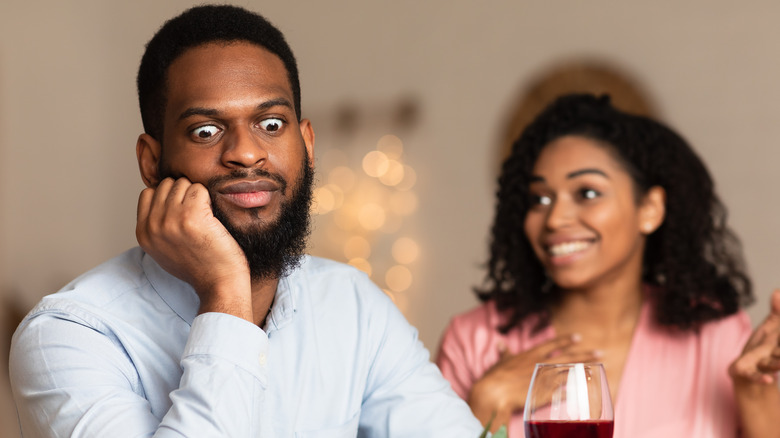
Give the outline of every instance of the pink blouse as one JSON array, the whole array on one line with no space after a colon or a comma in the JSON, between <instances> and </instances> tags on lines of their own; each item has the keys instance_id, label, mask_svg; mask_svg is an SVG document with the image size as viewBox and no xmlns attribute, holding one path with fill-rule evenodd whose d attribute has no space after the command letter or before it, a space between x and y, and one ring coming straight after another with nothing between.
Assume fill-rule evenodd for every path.
<instances>
[{"instance_id":1,"label":"pink blouse","mask_svg":"<svg viewBox=\"0 0 780 438\"><path fill-rule=\"evenodd\" d=\"M621 379L617 400L614 406L615 416L614 438L648 438L667 437L706 438L733 438L738 436L738 420L732 384L727 371L729 365L740 353L752 330L748 315L743 312L704 325L699 333L687 332L674 335L654 323L652 308L646 301L642 308ZM550 327L531 335L532 320L502 336L497 329L503 319L490 302L452 319L442 339L436 362L459 396L466 399L474 382L499 360L498 344L502 343L513 353L523 351L555 336L554 328ZM509 438L524 438L522 411L513 415L509 428Z\"/></svg>"}]
</instances>

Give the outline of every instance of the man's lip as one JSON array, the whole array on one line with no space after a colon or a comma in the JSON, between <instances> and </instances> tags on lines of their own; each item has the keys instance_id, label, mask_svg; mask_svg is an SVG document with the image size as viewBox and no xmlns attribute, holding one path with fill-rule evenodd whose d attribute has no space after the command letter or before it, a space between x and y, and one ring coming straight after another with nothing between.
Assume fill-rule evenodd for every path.
<instances>
[{"instance_id":1,"label":"man's lip","mask_svg":"<svg viewBox=\"0 0 780 438\"><path fill-rule=\"evenodd\" d=\"M280 188L279 184L271 180L260 180L258 181L242 181L229 184L219 189L218 191L223 194L236 194L260 192L270 192L279 190Z\"/></svg>"},{"instance_id":2,"label":"man's lip","mask_svg":"<svg viewBox=\"0 0 780 438\"><path fill-rule=\"evenodd\" d=\"M265 207L271 202L274 193L280 190L280 184L272 180L261 180L257 181L240 181L228 184L217 191L222 197L238 207L248 209Z\"/></svg>"}]
</instances>

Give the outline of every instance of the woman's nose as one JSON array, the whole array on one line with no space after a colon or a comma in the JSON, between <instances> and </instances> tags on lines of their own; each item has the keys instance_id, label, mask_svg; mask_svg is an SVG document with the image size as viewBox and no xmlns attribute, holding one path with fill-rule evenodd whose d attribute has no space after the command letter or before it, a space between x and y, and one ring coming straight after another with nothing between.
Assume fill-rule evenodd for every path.
<instances>
[{"instance_id":1,"label":"woman's nose","mask_svg":"<svg viewBox=\"0 0 780 438\"><path fill-rule=\"evenodd\" d=\"M552 202L549 208L545 224L550 229L557 229L565 226L571 224L576 214L576 208L573 203L565 199L559 198Z\"/></svg>"}]
</instances>

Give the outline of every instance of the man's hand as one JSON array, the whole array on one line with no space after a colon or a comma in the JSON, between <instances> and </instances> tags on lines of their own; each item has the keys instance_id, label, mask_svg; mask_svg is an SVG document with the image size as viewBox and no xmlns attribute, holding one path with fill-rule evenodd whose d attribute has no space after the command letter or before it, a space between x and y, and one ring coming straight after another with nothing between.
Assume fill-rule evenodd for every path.
<instances>
[{"instance_id":1,"label":"man's hand","mask_svg":"<svg viewBox=\"0 0 780 438\"><path fill-rule=\"evenodd\" d=\"M523 408L536 362L554 363L591 362L597 360L599 356L593 351L576 351L575 346L579 338L571 335L562 335L521 353L512 354L503 349L498 362L491 368L473 385L469 396L468 403L477 418L484 424L495 415L492 427L493 431L497 430L500 425L508 424L513 412Z\"/></svg>"},{"instance_id":2,"label":"man's hand","mask_svg":"<svg viewBox=\"0 0 780 438\"><path fill-rule=\"evenodd\" d=\"M174 179L166 178L155 188L147 188L141 192L138 205L136 236L141 247L149 254L168 272L191 285L199 296L201 302L200 313L213 311L231 314L252 321L251 286L249 269L245 255L235 240L217 218L213 215L209 193L202 184L194 184L185 178Z\"/></svg>"}]
</instances>

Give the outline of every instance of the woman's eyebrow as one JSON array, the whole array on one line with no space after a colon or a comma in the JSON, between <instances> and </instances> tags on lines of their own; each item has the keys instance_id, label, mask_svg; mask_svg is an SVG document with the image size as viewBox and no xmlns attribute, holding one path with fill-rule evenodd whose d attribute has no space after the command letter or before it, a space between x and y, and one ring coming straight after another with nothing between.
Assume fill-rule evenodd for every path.
<instances>
[{"instance_id":1,"label":"woman's eyebrow","mask_svg":"<svg viewBox=\"0 0 780 438\"><path fill-rule=\"evenodd\" d=\"M567 175L567 179L571 179L586 174L597 174L602 176L605 178L609 179L609 176L603 171L599 169L595 168L586 168L571 172Z\"/></svg>"},{"instance_id":2,"label":"woman's eyebrow","mask_svg":"<svg viewBox=\"0 0 780 438\"><path fill-rule=\"evenodd\" d=\"M567 179L571 179L587 174L595 174L603 176L605 178L609 179L609 176L603 171L599 169L595 168L586 168L570 172L566 175ZM546 181L544 177L539 175L531 175L529 179L530 183L540 182L544 182Z\"/></svg>"}]
</instances>

